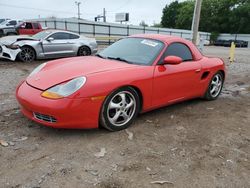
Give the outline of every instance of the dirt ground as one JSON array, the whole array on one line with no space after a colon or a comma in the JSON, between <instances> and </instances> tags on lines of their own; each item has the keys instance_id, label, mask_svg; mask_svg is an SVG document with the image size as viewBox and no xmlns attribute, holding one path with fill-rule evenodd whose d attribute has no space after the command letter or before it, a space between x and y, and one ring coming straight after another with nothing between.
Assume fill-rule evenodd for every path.
<instances>
[{"instance_id":1,"label":"dirt ground","mask_svg":"<svg viewBox=\"0 0 250 188\"><path fill-rule=\"evenodd\" d=\"M51 187L55 188L60 187L134 188L144 187L148 188L169 187L225 187L229 188L242 187L250 187L250 49L236 49L236 63L227 66L227 76L222 95L215 101L209 102L198 99L174 105L140 115L132 126L127 131L123 131L111 133L103 129L93 130L60 130L44 127L25 118L20 112L14 96L15 88L19 81L27 76L31 70L44 61L39 61L32 64L0 60L0 140L7 141L9 145L5 147L0 145L0 187L6 188L11 187L40 187L44 188ZM203 54L222 57L226 62L230 48L218 47L206 47ZM104 148L107 153L99 153ZM157 185L155 181L165 181ZM98 158L98 154L105 154Z\"/></svg>"}]
</instances>

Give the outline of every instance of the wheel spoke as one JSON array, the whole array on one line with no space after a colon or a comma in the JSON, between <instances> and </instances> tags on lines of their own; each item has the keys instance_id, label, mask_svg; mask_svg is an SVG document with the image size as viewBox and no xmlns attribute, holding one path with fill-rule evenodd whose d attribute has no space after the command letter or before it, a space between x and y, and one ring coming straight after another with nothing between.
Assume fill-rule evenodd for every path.
<instances>
[{"instance_id":1,"label":"wheel spoke","mask_svg":"<svg viewBox=\"0 0 250 188\"><path fill-rule=\"evenodd\" d=\"M130 101L125 108L125 109L129 109L130 108L134 105L134 102L131 98Z\"/></svg>"},{"instance_id":2,"label":"wheel spoke","mask_svg":"<svg viewBox=\"0 0 250 188\"><path fill-rule=\"evenodd\" d=\"M116 109L120 108L120 103L114 103L112 100L109 104L109 109Z\"/></svg>"},{"instance_id":3,"label":"wheel spoke","mask_svg":"<svg viewBox=\"0 0 250 188\"><path fill-rule=\"evenodd\" d=\"M126 102L126 98L125 93L121 93L119 96L121 97L121 101L124 105Z\"/></svg>"},{"instance_id":4,"label":"wheel spoke","mask_svg":"<svg viewBox=\"0 0 250 188\"><path fill-rule=\"evenodd\" d=\"M213 85L217 85L216 81L213 80L211 84Z\"/></svg>"},{"instance_id":5,"label":"wheel spoke","mask_svg":"<svg viewBox=\"0 0 250 188\"><path fill-rule=\"evenodd\" d=\"M123 120L126 121L129 119L129 115L125 112L124 112L122 114L121 112L121 116L125 119Z\"/></svg>"},{"instance_id":6,"label":"wheel spoke","mask_svg":"<svg viewBox=\"0 0 250 188\"><path fill-rule=\"evenodd\" d=\"M216 90L216 87L214 85L213 88L210 90L211 94Z\"/></svg>"},{"instance_id":7,"label":"wheel spoke","mask_svg":"<svg viewBox=\"0 0 250 188\"><path fill-rule=\"evenodd\" d=\"M118 110L115 115L113 115L115 116L111 118L111 123L115 124L120 116L121 114L120 110L119 112Z\"/></svg>"}]
</instances>

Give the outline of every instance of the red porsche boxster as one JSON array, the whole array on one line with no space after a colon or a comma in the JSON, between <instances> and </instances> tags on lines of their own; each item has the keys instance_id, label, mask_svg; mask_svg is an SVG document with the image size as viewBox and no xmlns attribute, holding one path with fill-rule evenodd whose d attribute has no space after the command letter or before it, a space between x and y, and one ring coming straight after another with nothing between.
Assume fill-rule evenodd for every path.
<instances>
[{"instance_id":1,"label":"red porsche boxster","mask_svg":"<svg viewBox=\"0 0 250 188\"><path fill-rule=\"evenodd\" d=\"M145 112L157 108L189 99L201 97L209 100L213 100L217 98L221 91L225 77L225 71L224 62L219 58L210 58L203 56L197 48L189 41L181 38L166 35L150 34L142 34L128 37L118 41L94 56L69 58L56 60L41 64L28 76L26 80L19 84L16 90L16 96L20 104L22 113L32 120L50 127L59 128L96 128L100 125L112 131L117 131L127 128L133 121L140 112Z\"/></svg>"}]
</instances>

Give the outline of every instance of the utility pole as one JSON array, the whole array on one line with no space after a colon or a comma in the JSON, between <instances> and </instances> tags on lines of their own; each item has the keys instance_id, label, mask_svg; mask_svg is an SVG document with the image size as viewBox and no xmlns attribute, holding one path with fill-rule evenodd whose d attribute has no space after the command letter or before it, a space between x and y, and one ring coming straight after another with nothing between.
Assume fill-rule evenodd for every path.
<instances>
[{"instance_id":1,"label":"utility pole","mask_svg":"<svg viewBox=\"0 0 250 188\"><path fill-rule=\"evenodd\" d=\"M199 28L200 14L201 10L202 0L196 0L195 5L193 17L192 28L192 41L195 45L197 42L198 32Z\"/></svg>"},{"instance_id":2,"label":"utility pole","mask_svg":"<svg viewBox=\"0 0 250 188\"><path fill-rule=\"evenodd\" d=\"M75 3L78 7L78 19L80 19L80 6L81 2L79 1L75 1Z\"/></svg>"},{"instance_id":3,"label":"utility pole","mask_svg":"<svg viewBox=\"0 0 250 188\"><path fill-rule=\"evenodd\" d=\"M106 22L106 11L104 7L103 10L103 22Z\"/></svg>"}]
</instances>

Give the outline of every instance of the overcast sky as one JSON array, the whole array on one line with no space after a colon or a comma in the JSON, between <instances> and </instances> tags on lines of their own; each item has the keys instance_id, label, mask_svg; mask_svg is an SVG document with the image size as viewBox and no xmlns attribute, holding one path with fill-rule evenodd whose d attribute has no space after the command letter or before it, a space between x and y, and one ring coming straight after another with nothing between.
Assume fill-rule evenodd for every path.
<instances>
[{"instance_id":1,"label":"overcast sky","mask_svg":"<svg viewBox=\"0 0 250 188\"><path fill-rule=\"evenodd\" d=\"M173 2L175 0L77 0L81 2L80 9L81 7L81 17L90 20L94 20L94 17L102 13L105 7L107 11L107 22L115 22L115 13L124 12L130 12L130 20L129 24L138 25L143 19L147 24L151 25L154 23L158 23L161 21L162 11L166 4ZM0 0L0 18L7 18L26 19L37 18L40 16L41 18L50 16L54 16L62 18L69 17L77 17L77 7L75 4L75 0Z\"/></svg>"}]
</instances>

